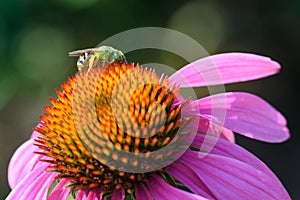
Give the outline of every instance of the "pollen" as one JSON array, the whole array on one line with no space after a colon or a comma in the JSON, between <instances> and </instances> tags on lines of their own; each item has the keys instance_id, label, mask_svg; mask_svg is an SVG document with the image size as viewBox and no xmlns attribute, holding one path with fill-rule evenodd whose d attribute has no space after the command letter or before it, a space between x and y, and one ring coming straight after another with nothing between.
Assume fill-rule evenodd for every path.
<instances>
[{"instance_id":1,"label":"pollen","mask_svg":"<svg viewBox=\"0 0 300 200\"><path fill-rule=\"evenodd\" d=\"M145 181L149 173L159 173L165 169L144 173L132 173L118 169L114 163L120 163L138 168L151 168L138 160L123 156L117 152L122 151L131 153L135 155L142 154L149 156L151 152L158 150L169 144L174 138L179 128L184 122L180 117L182 105L174 103L179 92L179 88L175 86L169 87L168 78L163 76L159 77L153 70L145 68L137 64L113 63L106 67L96 67L89 70L80 71L61 86L62 90L56 90L58 99L50 98L51 106L45 106L45 114L41 116L42 124L36 129L40 134L35 143L43 152L37 152L51 158L46 161L51 163L51 170L58 173L57 179L65 178L71 180L73 188L89 187L87 188L100 187L106 192L111 193L113 189L124 188L127 193L133 192L136 183ZM161 160L163 155L158 155L152 159Z\"/></svg>"}]
</instances>

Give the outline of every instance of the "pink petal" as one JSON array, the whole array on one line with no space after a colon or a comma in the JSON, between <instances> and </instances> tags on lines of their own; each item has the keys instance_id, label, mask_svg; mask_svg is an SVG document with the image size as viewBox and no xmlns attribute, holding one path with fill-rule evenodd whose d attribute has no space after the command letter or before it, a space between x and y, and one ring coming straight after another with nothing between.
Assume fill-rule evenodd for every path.
<instances>
[{"instance_id":1,"label":"pink petal","mask_svg":"<svg viewBox=\"0 0 300 200\"><path fill-rule=\"evenodd\" d=\"M286 126L287 123L284 117L274 108L262 99L254 95L247 93L236 92L234 93L227 93L214 95L192 102L198 104L200 110L198 114L207 119L220 126L224 126L224 127L248 137L267 142L281 142L287 140L289 137L289 131Z\"/></svg>"},{"instance_id":2,"label":"pink petal","mask_svg":"<svg viewBox=\"0 0 300 200\"><path fill-rule=\"evenodd\" d=\"M143 200L148 199L146 200L150 199L153 199L152 195L145 185L143 184L137 184L135 190L135 194L136 200Z\"/></svg>"},{"instance_id":3,"label":"pink petal","mask_svg":"<svg viewBox=\"0 0 300 200\"><path fill-rule=\"evenodd\" d=\"M216 199L250 199L248 200L257 199L276 199L281 200L290 199L289 196L282 186L277 184L278 180L273 180L270 176L262 171L236 159L213 154L208 154L200 160L198 156L202 152L186 151L186 154L180 158L180 161L192 168L199 178L203 181L216 197Z\"/></svg>"},{"instance_id":4,"label":"pink petal","mask_svg":"<svg viewBox=\"0 0 300 200\"><path fill-rule=\"evenodd\" d=\"M187 187L194 193L202 196L209 199L215 199L214 195L211 192L201 180L201 179L198 178L194 171L189 168L181 163L174 162L167 168L167 172L182 183Z\"/></svg>"},{"instance_id":5,"label":"pink petal","mask_svg":"<svg viewBox=\"0 0 300 200\"><path fill-rule=\"evenodd\" d=\"M154 174L150 176L152 176L147 183L149 190L152 194L154 199L159 200L172 199L176 199L181 200L179 199L190 200L200 199L198 200L203 200L207 199L198 195L187 192L174 187L165 182L160 176Z\"/></svg>"},{"instance_id":6,"label":"pink petal","mask_svg":"<svg viewBox=\"0 0 300 200\"><path fill-rule=\"evenodd\" d=\"M48 168L48 164L44 164L29 173L15 186L6 199L7 200L14 200L19 199L17 200L37 199L46 200L48 192L48 191L54 180L54 177L58 174L54 173L49 173L44 171Z\"/></svg>"},{"instance_id":7,"label":"pink petal","mask_svg":"<svg viewBox=\"0 0 300 200\"><path fill-rule=\"evenodd\" d=\"M255 168L260 170L267 174L273 181L277 180L277 184L281 186L282 187L281 183L280 182L271 170L260 160L252 154L246 150L242 148L242 147L223 139L214 137L214 136L198 134L194 139L194 140L191 146L201 149L201 151L210 154L218 155L226 157L235 159L248 164Z\"/></svg>"},{"instance_id":8,"label":"pink petal","mask_svg":"<svg viewBox=\"0 0 300 200\"><path fill-rule=\"evenodd\" d=\"M34 139L38 137L40 134L39 132L35 131L34 131L31 136L30 139ZM43 121L39 122L39 124L35 127L39 127L44 126L44 122Z\"/></svg>"},{"instance_id":9,"label":"pink petal","mask_svg":"<svg viewBox=\"0 0 300 200\"><path fill-rule=\"evenodd\" d=\"M88 195L89 191L88 190L80 189L77 195L76 196L76 200L86 200L86 198Z\"/></svg>"},{"instance_id":10,"label":"pink petal","mask_svg":"<svg viewBox=\"0 0 300 200\"><path fill-rule=\"evenodd\" d=\"M39 132L35 131L34 131L31 136L30 139L34 139L38 137L40 134Z\"/></svg>"},{"instance_id":11,"label":"pink petal","mask_svg":"<svg viewBox=\"0 0 300 200\"><path fill-rule=\"evenodd\" d=\"M125 192L123 188L116 190L113 191L111 198L111 200L123 200L125 197Z\"/></svg>"},{"instance_id":12,"label":"pink petal","mask_svg":"<svg viewBox=\"0 0 300 200\"><path fill-rule=\"evenodd\" d=\"M66 188L64 187L68 185L72 183L66 179L62 179L55 187L51 193L48 197L47 200L56 200L60 199L62 200L66 200L69 195L71 191L71 190L70 186L69 188Z\"/></svg>"},{"instance_id":13,"label":"pink petal","mask_svg":"<svg viewBox=\"0 0 300 200\"><path fill-rule=\"evenodd\" d=\"M76 196L76 200L100 200L102 199L102 195L101 194L102 190L99 188L87 189L89 188L83 188L82 190L81 188Z\"/></svg>"},{"instance_id":14,"label":"pink petal","mask_svg":"<svg viewBox=\"0 0 300 200\"><path fill-rule=\"evenodd\" d=\"M94 189L90 191L88 196L87 196L86 200L100 200L101 198L101 190Z\"/></svg>"},{"instance_id":15,"label":"pink petal","mask_svg":"<svg viewBox=\"0 0 300 200\"><path fill-rule=\"evenodd\" d=\"M224 139L218 138L217 139L213 136L198 134L195 138L194 142L192 146L200 149L202 152L198 152L189 150L178 160L184 165L193 170L211 192L215 195L216 199L285 199L289 199L289 196L279 180L269 168L265 164L252 154L241 147Z\"/></svg>"},{"instance_id":16,"label":"pink petal","mask_svg":"<svg viewBox=\"0 0 300 200\"><path fill-rule=\"evenodd\" d=\"M268 76L279 72L281 66L276 62L267 57L252 54L244 53L224 53L222 54L214 55L206 58L200 59L184 67L172 75L169 80L171 85L175 83L179 84L182 87L198 87L203 86L225 84L245 81L252 80Z\"/></svg>"},{"instance_id":17,"label":"pink petal","mask_svg":"<svg viewBox=\"0 0 300 200\"><path fill-rule=\"evenodd\" d=\"M16 151L12 157L8 168L8 181L11 188L12 189L29 173L33 170L37 168L41 165L44 163L39 161L43 156L33 153L35 151L39 151L39 148L33 145L34 141L32 138L21 145Z\"/></svg>"}]
</instances>

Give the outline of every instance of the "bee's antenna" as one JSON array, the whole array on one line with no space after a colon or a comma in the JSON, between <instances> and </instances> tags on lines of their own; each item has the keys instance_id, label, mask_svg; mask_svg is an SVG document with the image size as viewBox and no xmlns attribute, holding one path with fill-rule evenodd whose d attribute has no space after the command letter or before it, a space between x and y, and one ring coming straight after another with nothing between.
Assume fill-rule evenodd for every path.
<instances>
[{"instance_id":1,"label":"bee's antenna","mask_svg":"<svg viewBox=\"0 0 300 200\"><path fill-rule=\"evenodd\" d=\"M94 50L94 48L91 48L87 49L73 51L68 53L69 56L79 56L85 53L89 53Z\"/></svg>"}]
</instances>

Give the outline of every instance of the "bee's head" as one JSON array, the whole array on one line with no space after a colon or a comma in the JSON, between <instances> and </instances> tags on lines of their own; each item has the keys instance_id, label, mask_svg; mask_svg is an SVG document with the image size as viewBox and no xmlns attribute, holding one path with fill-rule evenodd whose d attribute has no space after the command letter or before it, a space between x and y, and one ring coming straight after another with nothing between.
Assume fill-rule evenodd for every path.
<instances>
[{"instance_id":1,"label":"bee's head","mask_svg":"<svg viewBox=\"0 0 300 200\"><path fill-rule=\"evenodd\" d=\"M88 56L88 53L86 52L82 54L81 54L78 59L77 62L77 66L79 70L83 69L84 68L84 64Z\"/></svg>"}]
</instances>

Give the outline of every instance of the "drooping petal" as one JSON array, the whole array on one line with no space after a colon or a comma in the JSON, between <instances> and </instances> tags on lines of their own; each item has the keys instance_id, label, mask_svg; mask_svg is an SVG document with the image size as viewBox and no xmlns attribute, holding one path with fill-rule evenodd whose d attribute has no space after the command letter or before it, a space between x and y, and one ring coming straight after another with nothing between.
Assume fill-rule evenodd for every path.
<instances>
[{"instance_id":1,"label":"drooping petal","mask_svg":"<svg viewBox=\"0 0 300 200\"><path fill-rule=\"evenodd\" d=\"M284 117L274 108L264 100L252 94L239 92L232 93L227 93L214 95L191 102L198 104L200 109L198 114L207 119L220 126L224 126L224 127L248 137L267 142L281 142L287 140L289 137L289 131L286 126L287 123Z\"/></svg>"},{"instance_id":2,"label":"drooping petal","mask_svg":"<svg viewBox=\"0 0 300 200\"><path fill-rule=\"evenodd\" d=\"M54 177L58 174L54 173L49 173L45 172L49 164L45 163L27 174L12 190L6 199L7 200L16 200L16 199L20 200L37 199L42 200L46 200L48 192L48 191L54 180ZM14 175L17 176L17 174Z\"/></svg>"},{"instance_id":3,"label":"drooping petal","mask_svg":"<svg viewBox=\"0 0 300 200\"><path fill-rule=\"evenodd\" d=\"M38 137L40 134L39 132L35 131L34 131L31 136L30 139L34 139Z\"/></svg>"},{"instance_id":4,"label":"drooping petal","mask_svg":"<svg viewBox=\"0 0 300 200\"><path fill-rule=\"evenodd\" d=\"M146 200L150 199L153 199L153 197L150 192L145 185L141 183L142 184L137 184L135 188L135 194L136 200L143 200L148 199Z\"/></svg>"},{"instance_id":5,"label":"drooping petal","mask_svg":"<svg viewBox=\"0 0 300 200\"><path fill-rule=\"evenodd\" d=\"M167 168L167 172L182 183L187 187L194 193L202 196L209 199L215 199L214 195L211 192L201 180L201 179L198 178L194 171L184 165L183 165L180 163L174 162Z\"/></svg>"},{"instance_id":6,"label":"drooping petal","mask_svg":"<svg viewBox=\"0 0 300 200\"><path fill-rule=\"evenodd\" d=\"M279 72L281 66L276 62L267 57L246 53L224 53L222 54L215 55L198 60L184 67L172 75L169 80L171 85L175 83L179 84L182 87L198 87L203 86L225 84L245 81L252 80L268 76Z\"/></svg>"},{"instance_id":7,"label":"drooping petal","mask_svg":"<svg viewBox=\"0 0 300 200\"><path fill-rule=\"evenodd\" d=\"M78 194L77 194L75 199L78 200L100 200L102 199L101 194L102 189L100 188L95 188L91 189L87 188L83 188L79 190Z\"/></svg>"},{"instance_id":8,"label":"drooping petal","mask_svg":"<svg viewBox=\"0 0 300 200\"><path fill-rule=\"evenodd\" d=\"M37 168L43 163L38 161L43 157L43 156L33 153L35 151L40 151L37 147L33 145L34 141L32 138L21 145L16 151L12 157L9 164L8 171L8 181L11 188L12 189L29 173L36 168Z\"/></svg>"},{"instance_id":9,"label":"drooping petal","mask_svg":"<svg viewBox=\"0 0 300 200\"><path fill-rule=\"evenodd\" d=\"M188 150L179 160L185 165L192 169L205 184L208 189L212 192L217 199L276 199L281 200L290 199L288 194L278 179L264 163L250 153L235 144L219 138L216 143L212 140L214 147L211 151L204 155L202 151L200 152L192 151ZM204 138L212 139L211 136L196 136L196 144L193 145L204 147L204 145L198 143L204 142Z\"/></svg>"},{"instance_id":10,"label":"drooping petal","mask_svg":"<svg viewBox=\"0 0 300 200\"><path fill-rule=\"evenodd\" d=\"M86 200L87 195L88 197L89 191L84 189L80 189L77 195L76 196L76 200Z\"/></svg>"},{"instance_id":11,"label":"drooping petal","mask_svg":"<svg viewBox=\"0 0 300 200\"><path fill-rule=\"evenodd\" d=\"M153 174L147 183L148 188L152 195L155 200L161 200L170 199L179 200L183 199L188 200L203 200L207 199L198 195L187 192L174 187L165 182L160 176Z\"/></svg>"},{"instance_id":12,"label":"drooping petal","mask_svg":"<svg viewBox=\"0 0 300 200\"><path fill-rule=\"evenodd\" d=\"M123 188L119 188L121 189L115 190L113 191L112 195L111 200L123 200L125 197L125 192Z\"/></svg>"},{"instance_id":13,"label":"drooping petal","mask_svg":"<svg viewBox=\"0 0 300 200\"><path fill-rule=\"evenodd\" d=\"M89 194L86 199L87 200L101 200L102 199L101 196L101 189L92 189L89 193Z\"/></svg>"},{"instance_id":14,"label":"drooping petal","mask_svg":"<svg viewBox=\"0 0 300 200\"><path fill-rule=\"evenodd\" d=\"M70 186L69 188L66 188L64 187L68 185L72 183L66 179L62 179L55 187L51 193L50 195L49 195L47 200L56 200L60 199L62 200L66 200L69 195L71 191L71 190Z\"/></svg>"}]
</instances>

